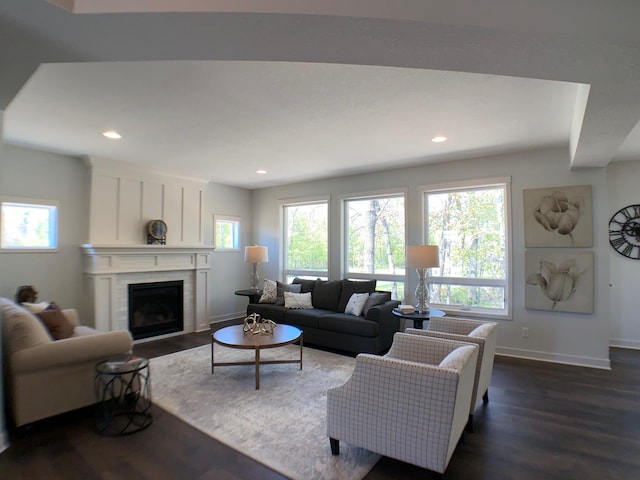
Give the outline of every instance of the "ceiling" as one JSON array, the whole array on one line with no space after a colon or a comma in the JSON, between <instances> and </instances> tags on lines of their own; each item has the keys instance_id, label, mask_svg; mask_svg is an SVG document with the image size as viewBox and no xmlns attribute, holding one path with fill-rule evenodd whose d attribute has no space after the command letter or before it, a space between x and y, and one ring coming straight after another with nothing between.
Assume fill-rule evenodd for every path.
<instances>
[{"instance_id":1,"label":"ceiling","mask_svg":"<svg viewBox=\"0 0 640 480\"><path fill-rule=\"evenodd\" d=\"M77 156L97 157L250 189L327 177L550 147L566 147L568 168L604 167L611 161L640 160L640 37L629 18L640 18L640 8L621 1L608 3L565 0L559 2L488 0L498 14L488 15L469 0L445 2L381 0L372 3L355 0L332 2L178 0L174 1L38 0L4 0L0 8L0 110L4 110L3 139L7 143ZM100 133L113 129L123 135L120 140L107 140ZM446 143L432 143L436 134L449 137Z\"/></svg>"}]
</instances>

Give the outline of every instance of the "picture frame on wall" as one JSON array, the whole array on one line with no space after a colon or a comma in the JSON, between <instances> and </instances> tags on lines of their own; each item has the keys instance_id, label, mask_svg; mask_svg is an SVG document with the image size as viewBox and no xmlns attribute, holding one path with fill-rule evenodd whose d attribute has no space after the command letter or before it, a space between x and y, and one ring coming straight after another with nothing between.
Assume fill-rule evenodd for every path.
<instances>
[{"instance_id":1,"label":"picture frame on wall","mask_svg":"<svg viewBox=\"0 0 640 480\"><path fill-rule=\"evenodd\" d=\"M530 250L525 252L525 308L530 309L560 312L593 313L594 309L594 254L590 251L560 250L544 250Z\"/></svg>"},{"instance_id":2,"label":"picture frame on wall","mask_svg":"<svg viewBox=\"0 0 640 480\"><path fill-rule=\"evenodd\" d=\"M591 185L582 185L580 186L571 186L529 189L523 190L523 199L525 242L525 247L593 247L593 233L592 190Z\"/></svg>"}]
</instances>

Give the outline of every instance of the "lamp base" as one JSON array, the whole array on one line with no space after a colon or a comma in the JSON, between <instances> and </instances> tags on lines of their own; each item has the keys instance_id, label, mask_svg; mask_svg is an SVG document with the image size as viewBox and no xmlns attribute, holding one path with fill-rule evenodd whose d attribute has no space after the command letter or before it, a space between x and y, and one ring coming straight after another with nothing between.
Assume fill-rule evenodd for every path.
<instances>
[{"instance_id":1,"label":"lamp base","mask_svg":"<svg viewBox=\"0 0 640 480\"><path fill-rule=\"evenodd\" d=\"M430 307L427 301L429 297L429 290L427 284L427 268L416 268L419 280L415 293L418 302L415 307L418 313L429 313Z\"/></svg>"}]
</instances>

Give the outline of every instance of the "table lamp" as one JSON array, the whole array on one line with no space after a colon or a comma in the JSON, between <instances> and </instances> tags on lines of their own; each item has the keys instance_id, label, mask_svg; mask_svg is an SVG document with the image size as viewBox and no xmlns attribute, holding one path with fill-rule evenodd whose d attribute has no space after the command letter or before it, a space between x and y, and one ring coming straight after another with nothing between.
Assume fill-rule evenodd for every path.
<instances>
[{"instance_id":1,"label":"table lamp","mask_svg":"<svg viewBox=\"0 0 640 480\"><path fill-rule=\"evenodd\" d=\"M246 246L244 258L245 262L253 264L253 270L251 276L251 290L258 290L258 286L259 280L257 269L259 263L268 262L268 248L265 246Z\"/></svg>"},{"instance_id":2,"label":"table lamp","mask_svg":"<svg viewBox=\"0 0 640 480\"><path fill-rule=\"evenodd\" d=\"M418 302L416 306L419 313L427 313L429 310L428 297L429 299L429 291L427 281L428 269L434 267L439 267L439 249L437 245L407 245L407 266L416 268L418 276L419 282L415 292Z\"/></svg>"}]
</instances>

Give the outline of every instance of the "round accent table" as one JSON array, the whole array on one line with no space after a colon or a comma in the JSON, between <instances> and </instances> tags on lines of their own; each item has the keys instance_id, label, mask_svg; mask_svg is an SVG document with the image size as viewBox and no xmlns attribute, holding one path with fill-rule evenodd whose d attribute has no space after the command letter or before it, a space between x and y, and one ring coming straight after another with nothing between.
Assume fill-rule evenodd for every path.
<instances>
[{"instance_id":1,"label":"round accent table","mask_svg":"<svg viewBox=\"0 0 640 480\"><path fill-rule=\"evenodd\" d=\"M133 355L124 355L115 357L99 362L96 366L95 388L96 408L95 420L97 433L104 435L125 435L139 431L149 426L152 422L151 407L152 407L150 381L149 364L147 359Z\"/></svg>"},{"instance_id":2,"label":"round accent table","mask_svg":"<svg viewBox=\"0 0 640 480\"><path fill-rule=\"evenodd\" d=\"M399 310L393 309L392 313L397 316L403 319L410 320L414 321L414 328L419 329L423 329L423 322L429 322L431 317L443 317L447 314L444 311L432 308L430 308L428 312L422 313L415 312L413 313L403 313Z\"/></svg>"},{"instance_id":3,"label":"round accent table","mask_svg":"<svg viewBox=\"0 0 640 480\"><path fill-rule=\"evenodd\" d=\"M303 341L303 332L296 327L284 324L277 324L272 334L259 334L245 333L243 330L243 325L236 325L223 328L212 333L211 352L211 372L213 375L215 366L243 365L255 365L255 388L257 391L260 387L260 365L271 364L299 363L302 371ZM255 349L255 361L230 362L214 362L214 343L231 348L240 349ZM300 344L300 356L299 360L260 360L260 351L263 349L280 347L297 342Z\"/></svg>"},{"instance_id":4,"label":"round accent table","mask_svg":"<svg viewBox=\"0 0 640 480\"><path fill-rule=\"evenodd\" d=\"M236 290L233 294L240 296L245 296L249 298L249 303L257 303L259 300L262 294L262 290L255 290L248 289L244 290Z\"/></svg>"}]
</instances>

